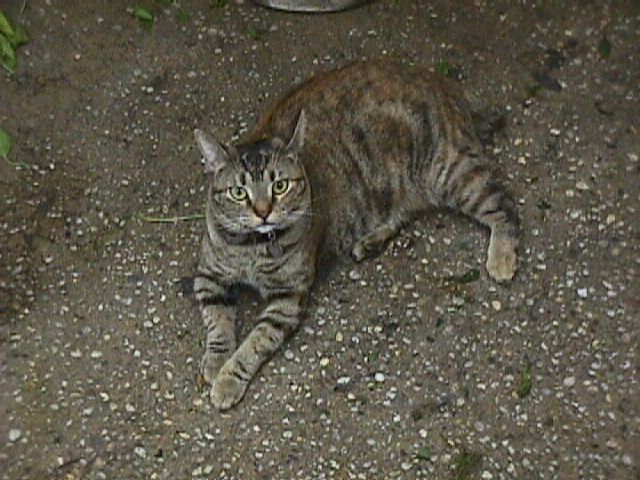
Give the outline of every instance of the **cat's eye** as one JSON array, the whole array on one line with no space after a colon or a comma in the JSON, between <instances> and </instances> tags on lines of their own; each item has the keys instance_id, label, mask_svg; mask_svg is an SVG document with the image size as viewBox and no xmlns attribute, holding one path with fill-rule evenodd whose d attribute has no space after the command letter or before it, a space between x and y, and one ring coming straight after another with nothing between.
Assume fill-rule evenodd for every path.
<instances>
[{"instance_id":1,"label":"cat's eye","mask_svg":"<svg viewBox=\"0 0 640 480\"><path fill-rule=\"evenodd\" d=\"M273 194L278 195L283 195L288 190L289 186L289 181L286 179L279 179L273 183L272 188Z\"/></svg>"},{"instance_id":2,"label":"cat's eye","mask_svg":"<svg viewBox=\"0 0 640 480\"><path fill-rule=\"evenodd\" d=\"M228 191L231 198L236 201L240 202L246 200L248 196L248 192L247 191L244 187L238 186L232 186L234 187L230 187Z\"/></svg>"}]
</instances>

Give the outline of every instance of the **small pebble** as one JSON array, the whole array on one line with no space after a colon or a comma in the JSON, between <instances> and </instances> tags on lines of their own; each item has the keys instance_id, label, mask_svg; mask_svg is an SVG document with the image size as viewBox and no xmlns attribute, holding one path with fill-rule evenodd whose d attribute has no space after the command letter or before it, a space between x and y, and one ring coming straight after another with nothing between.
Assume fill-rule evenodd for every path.
<instances>
[{"instance_id":1,"label":"small pebble","mask_svg":"<svg viewBox=\"0 0 640 480\"><path fill-rule=\"evenodd\" d=\"M492 308L497 311L500 311L501 309L501 302L498 300L495 300L491 301Z\"/></svg>"},{"instance_id":2,"label":"small pebble","mask_svg":"<svg viewBox=\"0 0 640 480\"><path fill-rule=\"evenodd\" d=\"M576 381L575 377L571 376L567 377L563 380L563 385L566 387L571 387L575 385Z\"/></svg>"},{"instance_id":3,"label":"small pebble","mask_svg":"<svg viewBox=\"0 0 640 480\"><path fill-rule=\"evenodd\" d=\"M21 430L17 429L10 429L8 434L8 438L10 442L15 442L21 438L22 434Z\"/></svg>"},{"instance_id":4,"label":"small pebble","mask_svg":"<svg viewBox=\"0 0 640 480\"><path fill-rule=\"evenodd\" d=\"M377 372L374 377L375 381L379 383L381 383L385 381L385 377L384 373L380 372Z\"/></svg>"},{"instance_id":5,"label":"small pebble","mask_svg":"<svg viewBox=\"0 0 640 480\"><path fill-rule=\"evenodd\" d=\"M587 288L579 288L578 290L577 288L577 293L580 298L587 298L588 294L588 292Z\"/></svg>"},{"instance_id":6,"label":"small pebble","mask_svg":"<svg viewBox=\"0 0 640 480\"><path fill-rule=\"evenodd\" d=\"M587 183L581 180L577 182L576 187L578 190L585 191L589 190L589 187Z\"/></svg>"}]
</instances>

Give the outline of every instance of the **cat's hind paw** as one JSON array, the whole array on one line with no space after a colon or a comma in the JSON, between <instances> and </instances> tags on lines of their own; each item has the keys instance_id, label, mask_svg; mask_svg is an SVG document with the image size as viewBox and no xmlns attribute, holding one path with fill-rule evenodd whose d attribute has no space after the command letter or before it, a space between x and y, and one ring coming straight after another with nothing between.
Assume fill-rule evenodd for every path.
<instances>
[{"instance_id":1,"label":"cat's hind paw","mask_svg":"<svg viewBox=\"0 0 640 480\"><path fill-rule=\"evenodd\" d=\"M223 369L212 383L210 394L210 399L214 407L220 410L227 410L238 404L244 395L248 386L248 382L240 379Z\"/></svg>"},{"instance_id":2,"label":"cat's hind paw","mask_svg":"<svg viewBox=\"0 0 640 480\"><path fill-rule=\"evenodd\" d=\"M486 266L489 276L498 282L505 282L512 279L516 270L517 260L516 252L517 240L507 235L492 235L490 241Z\"/></svg>"}]
</instances>

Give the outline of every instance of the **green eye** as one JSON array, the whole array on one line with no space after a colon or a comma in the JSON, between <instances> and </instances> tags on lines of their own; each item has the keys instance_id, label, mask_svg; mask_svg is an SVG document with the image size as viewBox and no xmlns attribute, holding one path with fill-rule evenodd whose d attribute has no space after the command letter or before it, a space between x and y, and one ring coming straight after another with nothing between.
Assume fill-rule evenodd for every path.
<instances>
[{"instance_id":1,"label":"green eye","mask_svg":"<svg viewBox=\"0 0 640 480\"><path fill-rule=\"evenodd\" d=\"M232 186L234 187L230 187L228 191L231 198L236 201L240 202L246 200L248 196L247 190L243 187L239 186Z\"/></svg>"},{"instance_id":2,"label":"green eye","mask_svg":"<svg viewBox=\"0 0 640 480\"><path fill-rule=\"evenodd\" d=\"M282 195L288 190L289 186L289 181L286 179L279 179L273 183L272 190L275 195Z\"/></svg>"}]
</instances>

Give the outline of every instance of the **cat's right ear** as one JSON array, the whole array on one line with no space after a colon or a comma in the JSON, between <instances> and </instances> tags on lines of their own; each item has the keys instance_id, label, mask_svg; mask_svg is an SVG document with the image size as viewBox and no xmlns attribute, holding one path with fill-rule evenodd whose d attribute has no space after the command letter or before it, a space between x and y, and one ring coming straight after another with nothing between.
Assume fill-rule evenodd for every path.
<instances>
[{"instance_id":1,"label":"cat's right ear","mask_svg":"<svg viewBox=\"0 0 640 480\"><path fill-rule=\"evenodd\" d=\"M302 108L299 114L294 131L294 132L285 150L296 152L301 150L304 144L307 124L305 111Z\"/></svg>"},{"instance_id":2,"label":"cat's right ear","mask_svg":"<svg viewBox=\"0 0 640 480\"><path fill-rule=\"evenodd\" d=\"M194 136L205 161L205 174L215 174L228 162L229 158L227 153L220 143L215 140L212 136L198 129L194 129Z\"/></svg>"}]
</instances>

